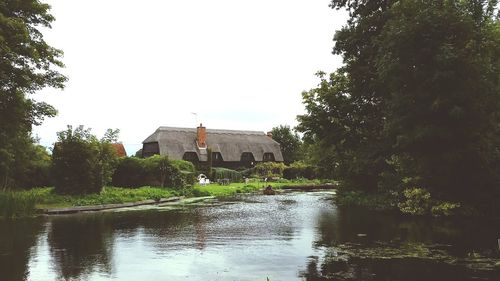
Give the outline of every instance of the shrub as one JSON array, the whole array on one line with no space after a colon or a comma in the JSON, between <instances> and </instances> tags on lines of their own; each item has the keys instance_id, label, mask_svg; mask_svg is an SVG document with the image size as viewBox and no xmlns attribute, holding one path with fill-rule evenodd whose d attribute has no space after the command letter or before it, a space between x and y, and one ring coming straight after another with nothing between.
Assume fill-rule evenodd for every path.
<instances>
[{"instance_id":1,"label":"shrub","mask_svg":"<svg viewBox=\"0 0 500 281\"><path fill-rule=\"evenodd\" d=\"M111 181L111 177L114 171L116 160L116 151L109 142L102 141L98 141L96 137L90 133L90 129L85 130L82 125L73 131L70 125L67 130L58 133L58 141L54 147L52 161L52 169L55 187L55 191L60 194L80 194L99 193L104 185Z\"/></svg>"},{"instance_id":2,"label":"shrub","mask_svg":"<svg viewBox=\"0 0 500 281\"><path fill-rule=\"evenodd\" d=\"M375 210L392 210L396 204L394 198L388 194L372 193L368 193L363 191L355 190L345 190L344 188L340 188L337 192L337 196L335 198L336 203L340 206L360 206Z\"/></svg>"},{"instance_id":3,"label":"shrub","mask_svg":"<svg viewBox=\"0 0 500 281\"><path fill-rule=\"evenodd\" d=\"M287 179L291 179L306 178L310 180L316 178L316 170L315 166L305 164L304 162L298 161L293 163L286 167L283 171L283 177Z\"/></svg>"},{"instance_id":4,"label":"shrub","mask_svg":"<svg viewBox=\"0 0 500 281\"><path fill-rule=\"evenodd\" d=\"M426 215L430 214L434 216L446 216L457 215L461 204L451 202L439 201L431 199L431 194L427 190L419 188L414 188L412 189L407 189L403 192L405 199L405 201L398 204L398 206L401 212L414 215Z\"/></svg>"},{"instance_id":5,"label":"shrub","mask_svg":"<svg viewBox=\"0 0 500 281\"><path fill-rule=\"evenodd\" d=\"M148 158L144 159L144 164L146 175L146 180L153 180L153 184L154 183L162 187L166 187L181 188L185 186L194 184L194 180L192 180L194 177L191 172L183 173L176 167L172 163L167 156L154 155Z\"/></svg>"},{"instance_id":6,"label":"shrub","mask_svg":"<svg viewBox=\"0 0 500 281\"><path fill-rule=\"evenodd\" d=\"M254 171L258 176L263 177L269 178L270 177L282 177L283 175L283 170L285 169L285 165L283 163L271 162L263 162L257 164Z\"/></svg>"},{"instance_id":7,"label":"shrub","mask_svg":"<svg viewBox=\"0 0 500 281\"><path fill-rule=\"evenodd\" d=\"M23 154L15 157L15 161L10 168L11 172L11 181L4 184L11 188L20 188L25 189L34 187L47 186L53 185L51 179L51 156L43 146L35 144L29 144L22 148L25 150Z\"/></svg>"},{"instance_id":8,"label":"shrub","mask_svg":"<svg viewBox=\"0 0 500 281\"><path fill-rule=\"evenodd\" d=\"M431 206L431 194L427 190L420 188L414 188L410 189L405 189L403 192L405 198L406 198L404 202L399 203L398 206L401 212L414 215L423 215L429 213Z\"/></svg>"},{"instance_id":9,"label":"shrub","mask_svg":"<svg viewBox=\"0 0 500 281\"><path fill-rule=\"evenodd\" d=\"M196 183L197 179L197 175L196 172L182 171L181 172L180 170L183 181L183 186L192 186Z\"/></svg>"},{"instance_id":10,"label":"shrub","mask_svg":"<svg viewBox=\"0 0 500 281\"><path fill-rule=\"evenodd\" d=\"M233 170L230 169L217 167L212 169L212 180L217 181L215 180L224 179L228 179L232 182L241 182L243 178L243 176L240 172Z\"/></svg>"},{"instance_id":11,"label":"shrub","mask_svg":"<svg viewBox=\"0 0 500 281\"><path fill-rule=\"evenodd\" d=\"M457 203L445 202L441 202L436 205L432 206L431 210L431 214L434 216L448 216L455 215L460 207L461 207L461 204Z\"/></svg>"},{"instance_id":12,"label":"shrub","mask_svg":"<svg viewBox=\"0 0 500 281\"><path fill-rule=\"evenodd\" d=\"M193 174L196 170L194 164L188 161L182 160L170 160L172 165L181 171L193 172Z\"/></svg>"},{"instance_id":13,"label":"shrub","mask_svg":"<svg viewBox=\"0 0 500 281\"><path fill-rule=\"evenodd\" d=\"M246 169L242 169L240 172L241 173L243 177L249 178L250 177L254 174L255 174L255 168L250 168Z\"/></svg>"},{"instance_id":14,"label":"shrub","mask_svg":"<svg viewBox=\"0 0 500 281\"><path fill-rule=\"evenodd\" d=\"M147 158L127 157L119 159L117 167L113 176L112 182L114 186L126 187L155 186L180 188L182 187L195 185L196 175L194 171L194 167L189 161L175 160L170 160L165 156L155 155ZM185 169L187 170L182 170L179 168Z\"/></svg>"},{"instance_id":15,"label":"shrub","mask_svg":"<svg viewBox=\"0 0 500 281\"><path fill-rule=\"evenodd\" d=\"M145 169L143 164L144 160L136 157L123 157L118 160L117 166L112 178L112 185L116 186L125 187L138 187L146 185L145 179L146 173Z\"/></svg>"}]
</instances>

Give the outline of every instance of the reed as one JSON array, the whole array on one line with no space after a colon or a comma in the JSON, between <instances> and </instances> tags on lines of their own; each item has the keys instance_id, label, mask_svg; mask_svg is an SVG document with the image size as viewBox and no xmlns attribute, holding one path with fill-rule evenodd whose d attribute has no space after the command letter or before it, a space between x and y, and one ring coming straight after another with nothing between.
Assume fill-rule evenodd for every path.
<instances>
[{"instance_id":1,"label":"reed","mask_svg":"<svg viewBox=\"0 0 500 281\"><path fill-rule=\"evenodd\" d=\"M36 200L32 193L18 192L6 191L4 192L0 192L0 217L9 219L11 218L31 216L35 213L35 206Z\"/></svg>"}]
</instances>

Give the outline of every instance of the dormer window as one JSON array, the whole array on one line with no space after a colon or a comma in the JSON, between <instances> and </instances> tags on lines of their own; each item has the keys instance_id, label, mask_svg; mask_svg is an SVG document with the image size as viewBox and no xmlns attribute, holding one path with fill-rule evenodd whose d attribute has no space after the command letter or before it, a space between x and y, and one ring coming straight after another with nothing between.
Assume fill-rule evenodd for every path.
<instances>
[{"instance_id":1,"label":"dormer window","mask_svg":"<svg viewBox=\"0 0 500 281\"><path fill-rule=\"evenodd\" d=\"M275 158L273 153L264 153L263 156L263 160L264 162L269 161L275 161Z\"/></svg>"}]
</instances>

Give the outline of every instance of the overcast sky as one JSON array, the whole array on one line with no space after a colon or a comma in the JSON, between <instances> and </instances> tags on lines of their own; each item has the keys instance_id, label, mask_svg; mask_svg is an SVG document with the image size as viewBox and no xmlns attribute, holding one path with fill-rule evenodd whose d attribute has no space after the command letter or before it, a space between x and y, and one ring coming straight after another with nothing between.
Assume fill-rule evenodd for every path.
<instances>
[{"instance_id":1,"label":"overcast sky","mask_svg":"<svg viewBox=\"0 0 500 281\"><path fill-rule=\"evenodd\" d=\"M209 129L232 129L266 131L281 124L295 126L297 115L304 112L300 92L315 87L319 81L313 74L319 71L332 72L341 65L341 58L331 54L334 32L347 21L347 13L328 8L329 0L255 0L251 1L231 0L142 0L43 0L52 6L51 12L56 18L52 29L44 31L46 41L51 45L64 51L63 61L67 67L60 71L69 77L65 90L45 89L32 97L48 102L59 110L58 116L47 120L33 131L41 138L41 145L50 146L56 141L56 132L64 130L68 124L75 126L82 124L91 129L100 138L107 127L121 129L120 139L125 145L129 156L142 147L141 142L160 126L194 127L201 122Z\"/></svg>"}]
</instances>

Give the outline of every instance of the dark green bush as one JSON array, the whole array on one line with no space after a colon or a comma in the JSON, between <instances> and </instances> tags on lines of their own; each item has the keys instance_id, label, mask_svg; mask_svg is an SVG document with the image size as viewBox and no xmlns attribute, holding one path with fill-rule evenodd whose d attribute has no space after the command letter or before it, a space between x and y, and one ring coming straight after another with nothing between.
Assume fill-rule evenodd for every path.
<instances>
[{"instance_id":1,"label":"dark green bush","mask_svg":"<svg viewBox=\"0 0 500 281\"><path fill-rule=\"evenodd\" d=\"M191 162L183 160L170 160L171 164L175 167L181 171L194 172L195 172L195 166Z\"/></svg>"},{"instance_id":2,"label":"dark green bush","mask_svg":"<svg viewBox=\"0 0 500 281\"><path fill-rule=\"evenodd\" d=\"M114 171L116 160L116 152L110 143L98 141L95 136L91 134L89 129L85 130L82 125L73 131L70 125L67 130L58 133L58 141L54 147L52 161L52 171L54 182L56 192L60 194L82 194L99 193L104 185L111 181L111 177Z\"/></svg>"},{"instance_id":3,"label":"dark green bush","mask_svg":"<svg viewBox=\"0 0 500 281\"><path fill-rule=\"evenodd\" d=\"M311 165L308 165L302 162L298 161L293 163L286 167L283 171L283 177L287 179L296 179L300 178L313 179L317 178L316 167Z\"/></svg>"},{"instance_id":4,"label":"dark green bush","mask_svg":"<svg viewBox=\"0 0 500 281\"><path fill-rule=\"evenodd\" d=\"M282 177L283 175L283 171L285 167L284 163L270 162L261 162L256 165L254 171L257 176L269 178L270 177Z\"/></svg>"},{"instance_id":5,"label":"dark green bush","mask_svg":"<svg viewBox=\"0 0 500 281\"><path fill-rule=\"evenodd\" d=\"M143 164L144 160L140 158L134 157L123 157L118 160L117 167L113 175L112 180L112 185L122 187L138 187L147 185L145 181L146 172Z\"/></svg>"},{"instance_id":6,"label":"dark green bush","mask_svg":"<svg viewBox=\"0 0 500 281\"><path fill-rule=\"evenodd\" d=\"M195 177L193 173L188 171L182 172L174 165L173 165L171 160L169 160L167 156L154 155L143 160L143 163L146 174L146 182L150 183L157 186L166 187L181 188L187 185L193 185Z\"/></svg>"},{"instance_id":7,"label":"dark green bush","mask_svg":"<svg viewBox=\"0 0 500 281\"><path fill-rule=\"evenodd\" d=\"M196 175L194 171L194 167L190 162L181 160L170 160L165 156L156 155L147 158L125 157L120 159L116 170L113 176L112 182L114 186L127 187L155 186L181 188L187 186L193 186L196 180Z\"/></svg>"},{"instance_id":8,"label":"dark green bush","mask_svg":"<svg viewBox=\"0 0 500 281\"><path fill-rule=\"evenodd\" d=\"M51 177L51 157L44 147L39 145L32 145L27 153L28 159L21 169L16 169L15 180L15 187L26 189L28 188L39 187L51 186L53 185Z\"/></svg>"},{"instance_id":9,"label":"dark green bush","mask_svg":"<svg viewBox=\"0 0 500 281\"><path fill-rule=\"evenodd\" d=\"M242 173L237 171L225 168L217 167L216 169L215 166L212 170L212 180L215 181L222 179L228 179L232 182L242 182L243 178L243 177Z\"/></svg>"},{"instance_id":10,"label":"dark green bush","mask_svg":"<svg viewBox=\"0 0 500 281\"><path fill-rule=\"evenodd\" d=\"M247 168L249 169L244 169L239 172L241 173L243 177L248 178L252 176L255 172L255 168Z\"/></svg>"}]
</instances>

